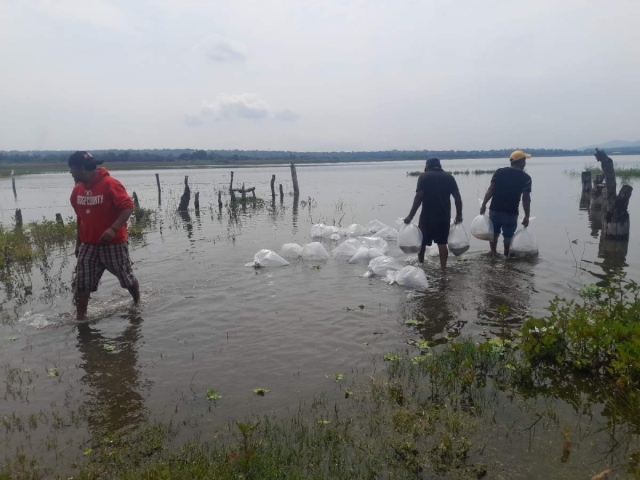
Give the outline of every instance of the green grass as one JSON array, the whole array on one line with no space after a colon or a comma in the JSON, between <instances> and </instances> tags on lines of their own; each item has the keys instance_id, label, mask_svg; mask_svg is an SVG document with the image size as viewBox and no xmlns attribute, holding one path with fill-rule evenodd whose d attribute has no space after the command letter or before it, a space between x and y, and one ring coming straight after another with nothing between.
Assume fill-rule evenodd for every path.
<instances>
[{"instance_id":1,"label":"green grass","mask_svg":"<svg viewBox=\"0 0 640 480\"><path fill-rule=\"evenodd\" d=\"M640 167L624 167L616 166L615 171L616 177L624 181L640 178ZM580 171L574 169L565 171L566 174L572 177L580 177L582 172L583 171L587 171L591 172L593 178L598 175L603 175L602 169L596 166L590 165L586 165L584 170Z\"/></svg>"}]
</instances>

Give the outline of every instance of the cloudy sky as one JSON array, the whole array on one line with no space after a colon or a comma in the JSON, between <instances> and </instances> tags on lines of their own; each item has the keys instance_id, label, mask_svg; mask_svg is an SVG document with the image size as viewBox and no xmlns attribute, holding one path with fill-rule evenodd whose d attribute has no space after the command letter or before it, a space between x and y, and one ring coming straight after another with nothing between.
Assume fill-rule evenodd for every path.
<instances>
[{"instance_id":1,"label":"cloudy sky","mask_svg":"<svg viewBox=\"0 0 640 480\"><path fill-rule=\"evenodd\" d=\"M0 0L0 149L200 148L221 149L351 150L406 149L485 149L516 146L572 148L614 139L640 140L640 0L341 0L252 0Z\"/></svg>"}]
</instances>

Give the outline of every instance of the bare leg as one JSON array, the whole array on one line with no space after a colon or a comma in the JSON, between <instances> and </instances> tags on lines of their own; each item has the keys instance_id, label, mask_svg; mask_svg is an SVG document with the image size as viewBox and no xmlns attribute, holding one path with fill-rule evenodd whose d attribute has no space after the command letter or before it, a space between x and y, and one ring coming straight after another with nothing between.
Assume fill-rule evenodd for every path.
<instances>
[{"instance_id":1,"label":"bare leg","mask_svg":"<svg viewBox=\"0 0 640 480\"><path fill-rule=\"evenodd\" d=\"M137 280L136 280L133 286L127 288L133 299L136 304L138 303L140 299L139 284Z\"/></svg>"},{"instance_id":2,"label":"bare leg","mask_svg":"<svg viewBox=\"0 0 640 480\"><path fill-rule=\"evenodd\" d=\"M507 257L509 256L510 248L510 242L506 242L505 240L504 245L504 253L505 257Z\"/></svg>"},{"instance_id":3,"label":"bare leg","mask_svg":"<svg viewBox=\"0 0 640 480\"><path fill-rule=\"evenodd\" d=\"M449 254L447 244L438 244L439 255L440 259L441 268L442 270L446 270L448 255Z\"/></svg>"},{"instance_id":4,"label":"bare leg","mask_svg":"<svg viewBox=\"0 0 640 480\"><path fill-rule=\"evenodd\" d=\"M85 320L90 296L90 292L85 292L81 293L77 293L76 296L77 321L78 319L80 321Z\"/></svg>"},{"instance_id":5,"label":"bare leg","mask_svg":"<svg viewBox=\"0 0 640 480\"><path fill-rule=\"evenodd\" d=\"M418 254L418 260L420 264L424 263L424 259L426 251L426 245L422 245L420 250Z\"/></svg>"},{"instance_id":6,"label":"bare leg","mask_svg":"<svg viewBox=\"0 0 640 480\"><path fill-rule=\"evenodd\" d=\"M493 256L497 256L497 239L495 240L490 242L491 255Z\"/></svg>"}]
</instances>

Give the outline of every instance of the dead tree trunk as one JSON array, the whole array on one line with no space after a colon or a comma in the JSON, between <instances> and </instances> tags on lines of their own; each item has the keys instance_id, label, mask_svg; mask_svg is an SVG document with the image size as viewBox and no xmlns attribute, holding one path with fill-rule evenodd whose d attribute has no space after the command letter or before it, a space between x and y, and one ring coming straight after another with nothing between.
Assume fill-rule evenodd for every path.
<instances>
[{"instance_id":1,"label":"dead tree trunk","mask_svg":"<svg viewBox=\"0 0 640 480\"><path fill-rule=\"evenodd\" d=\"M582 192L585 193L590 193L592 189L592 175L591 171L585 171L581 173L582 187Z\"/></svg>"},{"instance_id":2,"label":"dead tree trunk","mask_svg":"<svg viewBox=\"0 0 640 480\"><path fill-rule=\"evenodd\" d=\"M282 184L279 184L280 203L281 202L282 204L284 197L284 193Z\"/></svg>"},{"instance_id":3,"label":"dead tree trunk","mask_svg":"<svg viewBox=\"0 0 640 480\"><path fill-rule=\"evenodd\" d=\"M276 195L275 190L275 181L276 177L275 174L273 174L271 179L270 186L271 187L272 199L275 199Z\"/></svg>"},{"instance_id":4,"label":"dead tree trunk","mask_svg":"<svg viewBox=\"0 0 640 480\"><path fill-rule=\"evenodd\" d=\"M158 204L160 207L161 203L161 188L160 184L159 175L158 173L155 174L156 178L158 194Z\"/></svg>"},{"instance_id":5,"label":"dead tree trunk","mask_svg":"<svg viewBox=\"0 0 640 480\"><path fill-rule=\"evenodd\" d=\"M230 193L230 200L231 202L235 202L236 200L234 192L233 185L234 172L232 170L231 172L230 185L229 189Z\"/></svg>"},{"instance_id":6,"label":"dead tree trunk","mask_svg":"<svg viewBox=\"0 0 640 480\"><path fill-rule=\"evenodd\" d=\"M134 203L134 207L135 209L139 209L140 207L139 200L137 195L135 191L134 191L132 195L133 203Z\"/></svg>"},{"instance_id":7,"label":"dead tree trunk","mask_svg":"<svg viewBox=\"0 0 640 480\"><path fill-rule=\"evenodd\" d=\"M191 195L190 194L190 189L188 183L188 176L185 176L185 186L184 191L180 199L180 201L178 209L179 212L184 212L188 211L190 200Z\"/></svg>"},{"instance_id":8,"label":"dead tree trunk","mask_svg":"<svg viewBox=\"0 0 640 480\"><path fill-rule=\"evenodd\" d=\"M14 198L18 199L17 198L17 194L15 182L15 176L14 178L12 174L12 187L14 195ZM13 174L13 171L12 172Z\"/></svg>"},{"instance_id":9,"label":"dead tree trunk","mask_svg":"<svg viewBox=\"0 0 640 480\"><path fill-rule=\"evenodd\" d=\"M294 163L290 161L290 166L292 178L294 192L294 196L298 196L299 194L299 189L297 175L296 167Z\"/></svg>"},{"instance_id":10,"label":"dead tree trunk","mask_svg":"<svg viewBox=\"0 0 640 480\"><path fill-rule=\"evenodd\" d=\"M616 180L613 162L602 150L596 149L595 157L601 164L604 176L604 208L603 229L602 234L604 238L628 241L630 229L630 223L628 209L628 205L633 189L630 185L623 185L618 194L616 194Z\"/></svg>"},{"instance_id":11,"label":"dead tree trunk","mask_svg":"<svg viewBox=\"0 0 640 480\"><path fill-rule=\"evenodd\" d=\"M194 203L195 210L196 214L199 214L200 209L199 198L199 192L195 192Z\"/></svg>"},{"instance_id":12,"label":"dead tree trunk","mask_svg":"<svg viewBox=\"0 0 640 480\"><path fill-rule=\"evenodd\" d=\"M21 229L23 226L23 221L22 216L21 209L16 209L15 215L15 219L16 229Z\"/></svg>"},{"instance_id":13,"label":"dead tree trunk","mask_svg":"<svg viewBox=\"0 0 640 480\"><path fill-rule=\"evenodd\" d=\"M218 194L218 206L220 211L221 211L223 207L222 196L221 191L219 191Z\"/></svg>"},{"instance_id":14,"label":"dead tree trunk","mask_svg":"<svg viewBox=\"0 0 640 480\"><path fill-rule=\"evenodd\" d=\"M56 213L56 223L62 226L64 226L64 223L62 215L60 213Z\"/></svg>"}]
</instances>

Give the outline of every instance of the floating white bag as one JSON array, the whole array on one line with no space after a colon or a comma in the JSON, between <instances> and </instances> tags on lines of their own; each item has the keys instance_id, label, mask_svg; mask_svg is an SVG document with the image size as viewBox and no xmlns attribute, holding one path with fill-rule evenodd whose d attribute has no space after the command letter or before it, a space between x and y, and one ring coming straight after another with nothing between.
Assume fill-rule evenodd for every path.
<instances>
[{"instance_id":1,"label":"floating white bag","mask_svg":"<svg viewBox=\"0 0 640 480\"><path fill-rule=\"evenodd\" d=\"M339 241L342 235L335 233L328 238L333 241Z\"/></svg>"},{"instance_id":2,"label":"floating white bag","mask_svg":"<svg viewBox=\"0 0 640 480\"><path fill-rule=\"evenodd\" d=\"M322 244L318 242L313 242L305 245L301 255L304 260L313 261L324 261L329 259L329 254Z\"/></svg>"},{"instance_id":3,"label":"floating white bag","mask_svg":"<svg viewBox=\"0 0 640 480\"><path fill-rule=\"evenodd\" d=\"M530 257L534 257L538 255L538 244L535 236L527 227L523 227L522 229L516 232L511 242L510 251L509 256L523 258Z\"/></svg>"},{"instance_id":4,"label":"floating white bag","mask_svg":"<svg viewBox=\"0 0 640 480\"><path fill-rule=\"evenodd\" d=\"M398 238L398 232L399 231L394 228L390 227L385 227L373 235L371 235L375 238L381 238L388 241L396 241Z\"/></svg>"},{"instance_id":5,"label":"floating white bag","mask_svg":"<svg viewBox=\"0 0 640 480\"><path fill-rule=\"evenodd\" d=\"M349 239L338 246L332 251L332 255L334 258L347 260L352 258L358 250L359 246L359 241L352 242L356 239Z\"/></svg>"},{"instance_id":6,"label":"floating white bag","mask_svg":"<svg viewBox=\"0 0 640 480\"><path fill-rule=\"evenodd\" d=\"M448 248L455 256L459 256L469 250L470 246L470 239L465 227L462 223L456 224L455 223L451 226L448 241Z\"/></svg>"},{"instance_id":7,"label":"floating white bag","mask_svg":"<svg viewBox=\"0 0 640 480\"><path fill-rule=\"evenodd\" d=\"M321 223L312 226L311 231L311 236L314 238L321 238L325 229L325 225Z\"/></svg>"},{"instance_id":8,"label":"floating white bag","mask_svg":"<svg viewBox=\"0 0 640 480\"><path fill-rule=\"evenodd\" d=\"M382 255L378 257L371 260L368 266L368 271L375 275L386 276L387 273L391 271L398 271L405 267L403 264L394 258Z\"/></svg>"},{"instance_id":9,"label":"floating white bag","mask_svg":"<svg viewBox=\"0 0 640 480\"><path fill-rule=\"evenodd\" d=\"M376 219L371 221L367 224L365 228L370 232L372 233L376 233L384 228L388 227L389 226L385 224Z\"/></svg>"},{"instance_id":10,"label":"floating white bag","mask_svg":"<svg viewBox=\"0 0 640 480\"><path fill-rule=\"evenodd\" d=\"M297 258L301 256L303 249L303 247L295 243L287 243L282 246L279 255L284 258Z\"/></svg>"},{"instance_id":11,"label":"floating white bag","mask_svg":"<svg viewBox=\"0 0 640 480\"><path fill-rule=\"evenodd\" d=\"M375 248L380 250L386 253L388 250L388 244L384 239L375 237L358 237L359 244L371 248Z\"/></svg>"},{"instance_id":12,"label":"floating white bag","mask_svg":"<svg viewBox=\"0 0 640 480\"><path fill-rule=\"evenodd\" d=\"M471 229L471 234L475 237L481 240L490 241L494 241L494 230L493 225L487 213L484 215L479 215L472 220Z\"/></svg>"},{"instance_id":13,"label":"floating white bag","mask_svg":"<svg viewBox=\"0 0 640 480\"><path fill-rule=\"evenodd\" d=\"M369 262L376 257L383 256L384 252L378 249L374 248L368 248L365 246L361 246L349 261L350 264Z\"/></svg>"},{"instance_id":14,"label":"floating white bag","mask_svg":"<svg viewBox=\"0 0 640 480\"><path fill-rule=\"evenodd\" d=\"M422 245L423 235L419 227L412 223L405 224L403 219L398 219L397 224L399 225L398 234L398 247L405 253L418 253Z\"/></svg>"},{"instance_id":15,"label":"floating white bag","mask_svg":"<svg viewBox=\"0 0 640 480\"><path fill-rule=\"evenodd\" d=\"M386 280L391 284L396 283L403 286L414 289L424 289L428 288L428 283L425 272L421 269L413 266L407 266L396 272L390 271L387 273Z\"/></svg>"},{"instance_id":16,"label":"floating white bag","mask_svg":"<svg viewBox=\"0 0 640 480\"><path fill-rule=\"evenodd\" d=\"M346 228L345 233L347 236L351 237L364 236L369 234L369 232L366 228L359 224L351 224L350 226Z\"/></svg>"},{"instance_id":17,"label":"floating white bag","mask_svg":"<svg viewBox=\"0 0 640 480\"><path fill-rule=\"evenodd\" d=\"M269 267L284 266L289 265L289 262L271 250L263 249L256 253L254 257L254 261L245 265L245 266L258 267Z\"/></svg>"}]
</instances>

